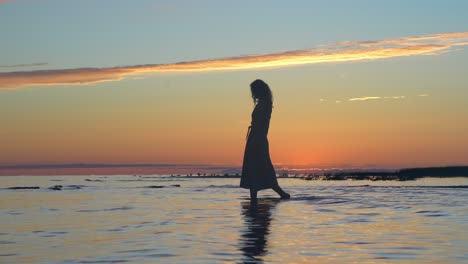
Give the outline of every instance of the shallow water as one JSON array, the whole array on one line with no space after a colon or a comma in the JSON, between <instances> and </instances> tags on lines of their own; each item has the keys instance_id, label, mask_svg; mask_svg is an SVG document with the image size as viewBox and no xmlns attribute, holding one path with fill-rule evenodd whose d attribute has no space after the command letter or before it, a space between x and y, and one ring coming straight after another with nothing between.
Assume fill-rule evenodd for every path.
<instances>
[{"instance_id":1,"label":"shallow water","mask_svg":"<svg viewBox=\"0 0 468 264\"><path fill-rule=\"evenodd\" d=\"M251 263L259 262L274 263L372 263L377 262L468 263L468 179L426 179L404 182L332 181L305 181L298 179L279 179L280 184L292 194L293 199L281 201L269 190L260 192L257 208L250 207L247 190L237 188L239 179L180 179L167 177L105 176L18 176L14 177L0 177L0 263L7 263L141 263L218 263L222 262ZM10 190L5 188L15 186L41 186L39 190ZM63 190L48 190L52 185L63 185ZM155 185L165 188L146 188Z\"/></svg>"}]
</instances>

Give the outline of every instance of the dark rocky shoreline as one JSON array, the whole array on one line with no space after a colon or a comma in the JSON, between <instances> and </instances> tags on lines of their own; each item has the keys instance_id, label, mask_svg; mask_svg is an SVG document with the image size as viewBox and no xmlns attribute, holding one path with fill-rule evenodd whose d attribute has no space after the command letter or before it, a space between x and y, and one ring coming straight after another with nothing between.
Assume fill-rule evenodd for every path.
<instances>
[{"instance_id":1,"label":"dark rocky shoreline","mask_svg":"<svg viewBox=\"0 0 468 264\"><path fill-rule=\"evenodd\" d=\"M393 172L368 172L364 171L356 172L343 172L331 174L317 175L310 174L304 177L305 180L360 180L383 181L387 181L391 180L402 181L415 180L419 178L435 177L438 178L463 177L468 177L468 166L453 166L451 167L442 167L420 168L415 168L403 169Z\"/></svg>"},{"instance_id":2,"label":"dark rocky shoreline","mask_svg":"<svg viewBox=\"0 0 468 264\"><path fill-rule=\"evenodd\" d=\"M468 166L452 166L448 167L439 167L417 168L410 168L393 171L355 171L319 173L297 174L293 175L283 174L278 177L280 178L297 178L307 180L359 180L382 181L402 181L415 180L419 178L432 177L440 178L461 177L468 177ZM177 175L171 175L171 177L184 178L240 178L240 174L199 174Z\"/></svg>"}]
</instances>

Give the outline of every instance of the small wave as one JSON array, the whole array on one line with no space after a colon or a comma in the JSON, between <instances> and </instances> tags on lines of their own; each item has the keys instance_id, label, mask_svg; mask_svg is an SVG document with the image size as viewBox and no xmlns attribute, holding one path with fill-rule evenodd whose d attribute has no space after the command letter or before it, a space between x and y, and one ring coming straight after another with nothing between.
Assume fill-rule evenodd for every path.
<instances>
[{"instance_id":1,"label":"small wave","mask_svg":"<svg viewBox=\"0 0 468 264\"><path fill-rule=\"evenodd\" d=\"M57 211L61 211L61 209L51 208L42 208L45 210L53 212Z\"/></svg>"},{"instance_id":2,"label":"small wave","mask_svg":"<svg viewBox=\"0 0 468 264\"><path fill-rule=\"evenodd\" d=\"M440 217L449 216L446 214L430 214L425 216L429 217Z\"/></svg>"},{"instance_id":3,"label":"small wave","mask_svg":"<svg viewBox=\"0 0 468 264\"><path fill-rule=\"evenodd\" d=\"M414 213L419 213L423 214L428 213L440 213L440 211L436 210L420 210L422 211L418 211Z\"/></svg>"},{"instance_id":4,"label":"small wave","mask_svg":"<svg viewBox=\"0 0 468 264\"><path fill-rule=\"evenodd\" d=\"M468 185L456 185L454 186L418 186L416 187L429 188L444 188L455 189L462 188L460 189L467 188L468 188Z\"/></svg>"},{"instance_id":5,"label":"small wave","mask_svg":"<svg viewBox=\"0 0 468 264\"><path fill-rule=\"evenodd\" d=\"M89 264L100 263L124 263L129 261L127 260L97 260L95 261L91 260L89 261L80 261L77 263L85 263Z\"/></svg>"},{"instance_id":6,"label":"small wave","mask_svg":"<svg viewBox=\"0 0 468 264\"><path fill-rule=\"evenodd\" d=\"M169 234L172 232L168 231L157 231L153 232L153 234Z\"/></svg>"},{"instance_id":7,"label":"small wave","mask_svg":"<svg viewBox=\"0 0 468 264\"><path fill-rule=\"evenodd\" d=\"M35 233L39 234L39 237L58 237L56 236L68 234L68 232L66 231L33 231L33 233Z\"/></svg>"},{"instance_id":8,"label":"small wave","mask_svg":"<svg viewBox=\"0 0 468 264\"><path fill-rule=\"evenodd\" d=\"M331 198L323 198L321 199L317 199L317 203L320 204L338 204L347 203L351 201L349 200L343 199Z\"/></svg>"},{"instance_id":9,"label":"small wave","mask_svg":"<svg viewBox=\"0 0 468 264\"><path fill-rule=\"evenodd\" d=\"M259 202L263 201L267 201L288 202L293 202L298 201L313 202L319 204L338 204L343 203L350 202L350 200L331 197L310 196L306 196L306 195L302 196L292 195L290 199L282 199L278 197L265 197L257 198ZM249 201L250 199L246 197L243 200Z\"/></svg>"},{"instance_id":10,"label":"small wave","mask_svg":"<svg viewBox=\"0 0 468 264\"><path fill-rule=\"evenodd\" d=\"M211 185L207 186L207 188L239 188L239 186L237 185Z\"/></svg>"},{"instance_id":11,"label":"small wave","mask_svg":"<svg viewBox=\"0 0 468 264\"><path fill-rule=\"evenodd\" d=\"M155 251L155 249L134 249L136 250L131 250L117 251L113 253L145 253L153 251Z\"/></svg>"},{"instance_id":12,"label":"small wave","mask_svg":"<svg viewBox=\"0 0 468 264\"><path fill-rule=\"evenodd\" d=\"M0 257L4 257L17 256L17 254L12 254L14 253L10 254L0 254Z\"/></svg>"},{"instance_id":13,"label":"small wave","mask_svg":"<svg viewBox=\"0 0 468 264\"><path fill-rule=\"evenodd\" d=\"M354 215L369 216L376 216L381 214L377 213L355 213L357 214L352 214Z\"/></svg>"},{"instance_id":14,"label":"small wave","mask_svg":"<svg viewBox=\"0 0 468 264\"><path fill-rule=\"evenodd\" d=\"M371 220L362 218L358 218L360 219L352 219L347 222L351 223L368 223L372 222Z\"/></svg>"},{"instance_id":15,"label":"small wave","mask_svg":"<svg viewBox=\"0 0 468 264\"><path fill-rule=\"evenodd\" d=\"M340 244L357 245L369 245L376 244L375 242L359 241L338 241L333 243Z\"/></svg>"},{"instance_id":16,"label":"small wave","mask_svg":"<svg viewBox=\"0 0 468 264\"><path fill-rule=\"evenodd\" d=\"M145 255L145 257L163 258L166 257L176 257L177 255L165 253L157 253L155 254Z\"/></svg>"},{"instance_id":17,"label":"small wave","mask_svg":"<svg viewBox=\"0 0 468 264\"><path fill-rule=\"evenodd\" d=\"M131 206L123 206L125 207L120 207L105 209L102 210L105 211L109 211L124 210L130 210L135 208Z\"/></svg>"},{"instance_id":18,"label":"small wave","mask_svg":"<svg viewBox=\"0 0 468 264\"><path fill-rule=\"evenodd\" d=\"M161 185L155 185L145 186L142 188L159 188L174 187L181 187L181 185L179 184L175 184L171 185L165 185L167 186Z\"/></svg>"},{"instance_id":19,"label":"small wave","mask_svg":"<svg viewBox=\"0 0 468 264\"><path fill-rule=\"evenodd\" d=\"M427 217L439 217L446 216L448 215L443 212L438 210L422 210L420 211L414 212L418 214L423 214Z\"/></svg>"},{"instance_id":20,"label":"small wave","mask_svg":"<svg viewBox=\"0 0 468 264\"><path fill-rule=\"evenodd\" d=\"M5 214L14 215L22 215L23 213L15 211L8 211L4 213L7 213Z\"/></svg>"},{"instance_id":21,"label":"small wave","mask_svg":"<svg viewBox=\"0 0 468 264\"><path fill-rule=\"evenodd\" d=\"M127 210L131 210L135 208L131 206L125 206L123 207L110 208L102 209L90 209L78 210L75 212L93 212L108 211L112 211Z\"/></svg>"},{"instance_id":22,"label":"small wave","mask_svg":"<svg viewBox=\"0 0 468 264\"><path fill-rule=\"evenodd\" d=\"M99 179L87 179L89 178L85 179L85 181L92 182L105 182L103 180Z\"/></svg>"},{"instance_id":23,"label":"small wave","mask_svg":"<svg viewBox=\"0 0 468 264\"><path fill-rule=\"evenodd\" d=\"M80 185L64 185L66 186L60 185L55 185L48 188L50 190L58 191L65 190L77 190L81 189L85 187L89 187L90 186Z\"/></svg>"},{"instance_id":24,"label":"small wave","mask_svg":"<svg viewBox=\"0 0 468 264\"><path fill-rule=\"evenodd\" d=\"M25 190L36 189L40 189L40 187L38 186L12 186L14 187L9 187L5 189L14 190Z\"/></svg>"},{"instance_id":25,"label":"small wave","mask_svg":"<svg viewBox=\"0 0 468 264\"><path fill-rule=\"evenodd\" d=\"M54 234L66 234L69 232L65 231L52 231L49 233Z\"/></svg>"},{"instance_id":26,"label":"small wave","mask_svg":"<svg viewBox=\"0 0 468 264\"><path fill-rule=\"evenodd\" d=\"M127 230L124 228L114 228L112 229L105 230L103 231L110 232L117 232Z\"/></svg>"}]
</instances>

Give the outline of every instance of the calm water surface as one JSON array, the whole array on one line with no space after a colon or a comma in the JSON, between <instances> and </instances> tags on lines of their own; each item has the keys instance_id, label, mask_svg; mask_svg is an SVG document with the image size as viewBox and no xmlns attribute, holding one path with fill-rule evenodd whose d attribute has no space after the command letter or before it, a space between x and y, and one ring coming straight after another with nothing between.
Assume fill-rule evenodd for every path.
<instances>
[{"instance_id":1,"label":"calm water surface","mask_svg":"<svg viewBox=\"0 0 468 264\"><path fill-rule=\"evenodd\" d=\"M279 201L272 191L261 191L258 207L252 208L249 203L247 190L237 188L239 179L176 179L168 177L130 176L65 176L0 177L0 263L202 263L375 263L400 262L423 263L468 263L468 179L424 179L410 182L322 181L305 181L297 179L280 179L280 184L293 195L291 200ZM8 190L13 186L41 186L39 190ZM48 190L52 185L62 185L64 190ZM147 188L156 185L165 188Z\"/></svg>"}]
</instances>

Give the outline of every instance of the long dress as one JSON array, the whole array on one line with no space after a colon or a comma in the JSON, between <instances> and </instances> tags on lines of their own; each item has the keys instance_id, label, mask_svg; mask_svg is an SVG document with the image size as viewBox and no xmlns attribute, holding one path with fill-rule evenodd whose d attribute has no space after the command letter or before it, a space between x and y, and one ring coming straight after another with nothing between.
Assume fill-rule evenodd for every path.
<instances>
[{"instance_id":1,"label":"long dress","mask_svg":"<svg viewBox=\"0 0 468 264\"><path fill-rule=\"evenodd\" d=\"M247 140L244 154L241 178L240 187L250 189L259 190L272 188L278 185L275 171L269 153L269 145L267 137L272 110L270 105L265 102L259 101L252 113L252 120L247 137Z\"/></svg>"}]
</instances>

